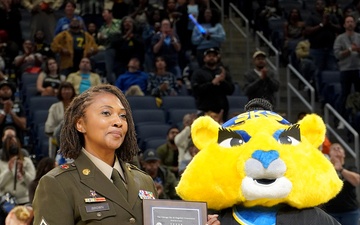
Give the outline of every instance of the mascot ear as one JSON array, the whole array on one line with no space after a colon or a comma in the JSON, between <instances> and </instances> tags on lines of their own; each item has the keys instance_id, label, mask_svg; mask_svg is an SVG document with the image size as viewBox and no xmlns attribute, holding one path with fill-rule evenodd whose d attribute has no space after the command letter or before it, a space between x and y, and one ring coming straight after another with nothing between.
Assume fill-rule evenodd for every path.
<instances>
[{"instance_id":1,"label":"mascot ear","mask_svg":"<svg viewBox=\"0 0 360 225\"><path fill-rule=\"evenodd\" d=\"M321 117L315 114L309 114L304 117L301 121L299 121L301 136L306 138L315 148L318 148L323 142L325 138L326 132L326 127Z\"/></svg>"},{"instance_id":2,"label":"mascot ear","mask_svg":"<svg viewBox=\"0 0 360 225\"><path fill-rule=\"evenodd\" d=\"M217 139L220 125L210 117L208 116L204 116L200 117L194 121L191 127L192 140L194 144L199 150L204 149L211 143L217 142Z\"/></svg>"}]
</instances>

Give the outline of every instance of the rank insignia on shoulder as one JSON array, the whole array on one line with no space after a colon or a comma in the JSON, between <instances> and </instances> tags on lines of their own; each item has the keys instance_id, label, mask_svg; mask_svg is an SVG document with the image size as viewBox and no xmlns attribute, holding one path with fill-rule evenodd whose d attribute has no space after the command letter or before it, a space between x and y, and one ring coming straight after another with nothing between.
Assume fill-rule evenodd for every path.
<instances>
[{"instance_id":1,"label":"rank insignia on shoulder","mask_svg":"<svg viewBox=\"0 0 360 225\"><path fill-rule=\"evenodd\" d=\"M43 217L40 223L40 225L48 225L48 224Z\"/></svg>"},{"instance_id":2,"label":"rank insignia on shoulder","mask_svg":"<svg viewBox=\"0 0 360 225\"><path fill-rule=\"evenodd\" d=\"M60 165L60 168L63 169L68 169L69 167L69 165L68 164L67 164Z\"/></svg>"},{"instance_id":3,"label":"rank insignia on shoulder","mask_svg":"<svg viewBox=\"0 0 360 225\"><path fill-rule=\"evenodd\" d=\"M155 199L154 194L150 191L143 190L139 190L139 195L140 199Z\"/></svg>"}]
</instances>

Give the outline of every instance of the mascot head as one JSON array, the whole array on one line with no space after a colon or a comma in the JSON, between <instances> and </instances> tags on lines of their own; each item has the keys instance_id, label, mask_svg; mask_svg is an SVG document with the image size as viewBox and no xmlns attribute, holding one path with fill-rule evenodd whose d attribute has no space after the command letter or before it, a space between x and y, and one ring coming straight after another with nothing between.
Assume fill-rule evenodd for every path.
<instances>
[{"instance_id":1,"label":"mascot head","mask_svg":"<svg viewBox=\"0 0 360 225\"><path fill-rule=\"evenodd\" d=\"M296 208L304 208L316 206L326 202L335 196L341 189L342 183L331 163L318 149L325 137L325 125L320 117L314 114L308 115L297 124L291 124L279 115L271 111L254 109L254 110L243 113L229 120L221 126L209 117L200 117L193 124L191 130L192 140L200 151L193 159L183 174L176 190L180 197L185 200L207 202L209 208L219 210L237 205L248 207L259 206L270 207L280 204L286 204Z\"/></svg>"}]
</instances>

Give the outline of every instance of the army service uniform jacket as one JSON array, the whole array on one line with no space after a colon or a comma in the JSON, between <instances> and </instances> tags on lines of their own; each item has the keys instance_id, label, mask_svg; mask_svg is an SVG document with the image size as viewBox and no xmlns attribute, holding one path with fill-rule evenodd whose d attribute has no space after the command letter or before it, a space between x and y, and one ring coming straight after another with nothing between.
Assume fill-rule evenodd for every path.
<instances>
[{"instance_id":1,"label":"army service uniform jacket","mask_svg":"<svg viewBox=\"0 0 360 225\"><path fill-rule=\"evenodd\" d=\"M64 224L69 225L74 224L78 225L89 224L124 225L128 224L135 225L143 225L142 204L142 199L152 196L157 197L157 193L152 178L134 166L120 161L120 164L123 169L125 178L127 182L128 198L127 200L116 187L91 161L84 153L80 153L79 157L72 163L63 165L54 169L44 176L40 181L36 191L33 203L34 213L34 225L51 225Z\"/></svg>"}]
</instances>

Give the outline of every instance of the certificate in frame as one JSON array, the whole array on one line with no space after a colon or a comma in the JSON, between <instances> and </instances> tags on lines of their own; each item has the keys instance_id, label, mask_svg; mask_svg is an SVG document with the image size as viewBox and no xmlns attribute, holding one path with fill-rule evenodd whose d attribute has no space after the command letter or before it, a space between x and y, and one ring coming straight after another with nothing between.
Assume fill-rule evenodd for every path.
<instances>
[{"instance_id":1,"label":"certificate in frame","mask_svg":"<svg viewBox=\"0 0 360 225\"><path fill-rule=\"evenodd\" d=\"M206 224L207 220L207 206L206 202L195 202L176 200L147 199L143 199L143 215L144 225L202 225Z\"/></svg>"}]
</instances>

